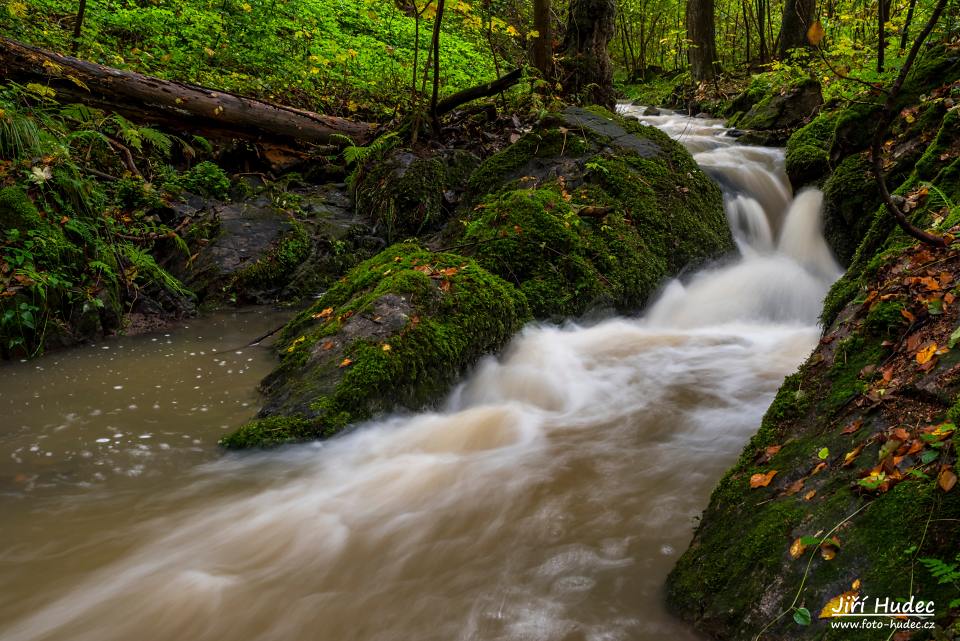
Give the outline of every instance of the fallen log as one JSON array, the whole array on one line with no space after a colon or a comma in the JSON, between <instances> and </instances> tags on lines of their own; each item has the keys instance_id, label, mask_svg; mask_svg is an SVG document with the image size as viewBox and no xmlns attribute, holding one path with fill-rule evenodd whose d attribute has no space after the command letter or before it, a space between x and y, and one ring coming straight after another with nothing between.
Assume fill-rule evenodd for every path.
<instances>
[{"instance_id":1,"label":"fallen log","mask_svg":"<svg viewBox=\"0 0 960 641\"><path fill-rule=\"evenodd\" d=\"M61 100L79 102L117 112L141 120L152 121L195 131L205 129L220 135L252 139L277 138L317 143L337 143L336 135L349 137L355 145L364 145L374 138L375 125L311 112L186 83L164 80L134 72L117 69L81 60L0 37L0 77L25 82L42 82L55 90Z\"/></svg>"},{"instance_id":2,"label":"fallen log","mask_svg":"<svg viewBox=\"0 0 960 641\"><path fill-rule=\"evenodd\" d=\"M518 68L496 80L467 89L458 92L440 101L436 106L435 117L441 116L466 103L480 98L492 96L505 90L518 82L522 76L522 69Z\"/></svg>"}]
</instances>

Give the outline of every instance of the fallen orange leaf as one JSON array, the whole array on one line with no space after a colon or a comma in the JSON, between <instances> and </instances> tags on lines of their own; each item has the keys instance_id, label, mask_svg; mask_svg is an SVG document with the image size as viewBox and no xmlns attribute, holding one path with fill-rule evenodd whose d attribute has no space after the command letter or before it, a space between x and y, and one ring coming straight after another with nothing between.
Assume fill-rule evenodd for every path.
<instances>
[{"instance_id":1,"label":"fallen orange leaf","mask_svg":"<svg viewBox=\"0 0 960 641\"><path fill-rule=\"evenodd\" d=\"M923 365L929 362L935 354L937 350L937 344L934 342L930 342L924 348L917 352L916 357L917 364Z\"/></svg>"},{"instance_id":2,"label":"fallen orange leaf","mask_svg":"<svg viewBox=\"0 0 960 641\"><path fill-rule=\"evenodd\" d=\"M801 538L797 538L791 545L789 549L790 556L794 559L798 558L805 552L806 546L802 544Z\"/></svg>"},{"instance_id":3,"label":"fallen orange leaf","mask_svg":"<svg viewBox=\"0 0 960 641\"><path fill-rule=\"evenodd\" d=\"M816 494L816 490L811 490L805 494L803 498L805 501L809 501L813 499L814 498Z\"/></svg>"},{"instance_id":4,"label":"fallen orange leaf","mask_svg":"<svg viewBox=\"0 0 960 641\"><path fill-rule=\"evenodd\" d=\"M352 364L354 362L349 358L344 358L342 362L339 365L340 369L348 366Z\"/></svg>"},{"instance_id":5,"label":"fallen orange leaf","mask_svg":"<svg viewBox=\"0 0 960 641\"><path fill-rule=\"evenodd\" d=\"M777 470L772 470L765 474L758 473L751 476L749 483L751 488L767 487L777 473Z\"/></svg>"}]
</instances>

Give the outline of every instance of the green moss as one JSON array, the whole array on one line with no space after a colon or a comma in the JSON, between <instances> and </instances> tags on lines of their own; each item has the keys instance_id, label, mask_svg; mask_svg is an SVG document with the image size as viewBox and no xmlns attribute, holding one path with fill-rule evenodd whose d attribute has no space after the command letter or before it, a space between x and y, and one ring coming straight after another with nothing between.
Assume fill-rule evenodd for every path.
<instances>
[{"instance_id":1,"label":"green moss","mask_svg":"<svg viewBox=\"0 0 960 641\"><path fill-rule=\"evenodd\" d=\"M165 189L173 191L185 190L203 196L224 199L228 196L231 184L228 176L221 168L211 161L202 161L182 174L170 176L164 184Z\"/></svg>"},{"instance_id":2,"label":"green moss","mask_svg":"<svg viewBox=\"0 0 960 641\"><path fill-rule=\"evenodd\" d=\"M588 152L591 146L580 134L574 131L562 131L558 128L548 128L541 132L532 132L524 135L510 146L486 159L469 179L468 193L474 201L487 194L495 193L500 190L515 187L507 184L508 178L522 169L535 158L546 159L557 159L565 156L574 157Z\"/></svg>"},{"instance_id":3,"label":"green moss","mask_svg":"<svg viewBox=\"0 0 960 641\"><path fill-rule=\"evenodd\" d=\"M419 408L440 398L466 369L483 355L499 349L530 317L524 294L469 259L449 253L432 253L413 243L393 246L355 268L315 304L292 321L280 336L281 366L264 381L268 415L249 424L220 441L226 447L268 446L298 440L330 436L350 425L398 407Z\"/></svg>"},{"instance_id":4,"label":"green moss","mask_svg":"<svg viewBox=\"0 0 960 641\"><path fill-rule=\"evenodd\" d=\"M916 165L917 176L922 180L934 180L942 165L940 156L957 143L960 138L960 112L952 109L945 114L934 138ZM939 180L940 184L950 184L945 181Z\"/></svg>"},{"instance_id":5,"label":"green moss","mask_svg":"<svg viewBox=\"0 0 960 641\"><path fill-rule=\"evenodd\" d=\"M878 340L871 340L859 335L853 335L842 340L837 346L833 363L827 375L830 385L829 393L820 405L825 411L832 414L838 411L854 398L865 391L867 383L861 376L861 371L868 365L878 365L885 350Z\"/></svg>"},{"instance_id":6,"label":"green moss","mask_svg":"<svg viewBox=\"0 0 960 641\"><path fill-rule=\"evenodd\" d=\"M424 230L438 226L443 220L443 196L447 182L445 166L441 159L435 157L421 158L406 150L393 150L384 157L368 161L356 182L355 197L357 211L369 217L389 241L419 234Z\"/></svg>"},{"instance_id":7,"label":"green moss","mask_svg":"<svg viewBox=\"0 0 960 641\"><path fill-rule=\"evenodd\" d=\"M786 150L786 170L795 188L818 181L830 171L830 159L829 150L832 144L838 116L837 112L823 112L808 124L794 132L787 141Z\"/></svg>"},{"instance_id":8,"label":"green moss","mask_svg":"<svg viewBox=\"0 0 960 641\"><path fill-rule=\"evenodd\" d=\"M879 196L869 160L863 155L853 155L843 160L824 183L824 235L836 255L842 263L849 264L858 246L867 233L873 219L872 214L880 204Z\"/></svg>"},{"instance_id":9,"label":"green moss","mask_svg":"<svg viewBox=\"0 0 960 641\"><path fill-rule=\"evenodd\" d=\"M16 187L5 187L0 190L0 227L5 230L10 229L17 229L24 233L28 231L41 227L44 223L35 204L24 191Z\"/></svg>"},{"instance_id":10,"label":"green moss","mask_svg":"<svg viewBox=\"0 0 960 641\"><path fill-rule=\"evenodd\" d=\"M558 192L551 189L512 191L484 201L479 214L468 224L464 238L465 245L474 247L473 253L480 265L517 285L526 296L536 318L560 318L578 315L593 307L610 306L621 309L636 308L652 293L666 273L665 263L654 255L634 228L625 221L622 214L612 213L597 223L580 218Z\"/></svg>"},{"instance_id":11,"label":"green moss","mask_svg":"<svg viewBox=\"0 0 960 641\"><path fill-rule=\"evenodd\" d=\"M864 321L864 329L877 336L888 337L893 335L902 327L906 320L902 313L906 306L900 301L888 300L875 303L868 313Z\"/></svg>"},{"instance_id":12,"label":"green moss","mask_svg":"<svg viewBox=\"0 0 960 641\"><path fill-rule=\"evenodd\" d=\"M237 273L228 288L241 293L254 291L266 291L282 287L288 282L291 275L309 255L311 250L311 237L302 224L296 221L291 221L291 229L269 249L266 255Z\"/></svg>"}]
</instances>

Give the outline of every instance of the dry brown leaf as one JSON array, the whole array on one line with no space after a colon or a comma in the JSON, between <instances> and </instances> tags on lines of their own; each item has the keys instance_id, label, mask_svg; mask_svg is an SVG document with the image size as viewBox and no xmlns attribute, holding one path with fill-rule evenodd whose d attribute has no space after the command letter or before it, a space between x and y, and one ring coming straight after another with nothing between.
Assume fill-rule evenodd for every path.
<instances>
[{"instance_id":1,"label":"dry brown leaf","mask_svg":"<svg viewBox=\"0 0 960 641\"><path fill-rule=\"evenodd\" d=\"M765 474L759 473L752 475L749 481L750 488L754 488L765 487L769 485L773 477L779 472L776 470L771 470Z\"/></svg>"},{"instance_id":2,"label":"dry brown leaf","mask_svg":"<svg viewBox=\"0 0 960 641\"><path fill-rule=\"evenodd\" d=\"M865 443L861 443L852 450L845 455L842 467L847 467L851 466L862 451L864 449Z\"/></svg>"},{"instance_id":3,"label":"dry brown leaf","mask_svg":"<svg viewBox=\"0 0 960 641\"><path fill-rule=\"evenodd\" d=\"M957 482L957 476L950 467L943 467L938 476L938 484L943 491L947 492L951 491Z\"/></svg>"},{"instance_id":4,"label":"dry brown leaf","mask_svg":"<svg viewBox=\"0 0 960 641\"><path fill-rule=\"evenodd\" d=\"M915 317L913 313L912 313L908 310L904 308L900 312L902 316L912 323L915 322Z\"/></svg>"},{"instance_id":5,"label":"dry brown leaf","mask_svg":"<svg viewBox=\"0 0 960 641\"><path fill-rule=\"evenodd\" d=\"M328 318L332 315L333 311L333 307L329 307L319 312L311 315L311 318L316 319L323 319Z\"/></svg>"},{"instance_id":6,"label":"dry brown leaf","mask_svg":"<svg viewBox=\"0 0 960 641\"><path fill-rule=\"evenodd\" d=\"M804 483L804 479L799 479L789 485L785 491L785 495L790 496L794 495L798 493L803 489Z\"/></svg>"},{"instance_id":7,"label":"dry brown leaf","mask_svg":"<svg viewBox=\"0 0 960 641\"><path fill-rule=\"evenodd\" d=\"M810 26L807 32L807 40L812 46L817 47L823 39L825 35L824 29L820 21L816 19Z\"/></svg>"},{"instance_id":8,"label":"dry brown leaf","mask_svg":"<svg viewBox=\"0 0 960 641\"><path fill-rule=\"evenodd\" d=\"M846 426L841 432L841 434L847 435L855 432L859 430L863 423L862 419L856 419Z\"/></svg>"},{"instance_id":9,"label":"dry brown leaf","mask_svg":"<svg viewBox=\"0 0 960 641\"><path fill-rule=\"evenodd\" d=\"M327 351L333 348L334 346L334 342L330 340L326 340L328 341L324 341L321 345L321 349L325 351Z\"/></svg>"},{"instance_id":10,"label":"dry brown leaf","mask_svg":"<svg viewBox=\"0 0 960 641\"><path fill-rule=\"evenodd\" d=\"M810 491L806 493L803 497L804 501L809 501L813 499L814 498L816 494L816 490L810 490Z\"/></svg>"}]
</instances>

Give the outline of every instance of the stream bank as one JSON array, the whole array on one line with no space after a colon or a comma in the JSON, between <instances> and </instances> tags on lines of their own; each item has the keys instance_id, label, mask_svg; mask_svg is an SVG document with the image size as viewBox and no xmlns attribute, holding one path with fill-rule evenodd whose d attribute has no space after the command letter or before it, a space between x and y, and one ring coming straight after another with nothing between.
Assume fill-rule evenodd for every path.
<instances>
[{"instance_id":1,"label":"stream bank","mask_svg":"<svg viewBox=\"0 0 960 641\"><path fill-rule=\"evenodd\" d=\"M941 581L931 572L936 563L955 564L960 530L960 492L955 487L958 440L956 426L960 370L954 348L960 319L956 302L960 272L955 247L941 252L918 246L894 225L865 175L868 135L861 123L873 107L862 105L827 110L789 139L785 166L795 184L817 181L824 187L827 241L849 267L827 296L821 318L825 330L818 347L795 375L788 376L755 435L715 490L692 542L667 581L670 609L718 639L886 639L894 631L840 629L830 617L828 605L840 595L934 600L937 631L901 632L899 638L956 638L957 586ZM956 134L960 63L954 52L932 50L911 75L904 103L887 142L889 180L915 224L939 233L957 234L960 221L960 147Z\"/></svg>"}]
</instances>

